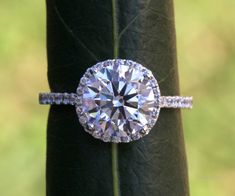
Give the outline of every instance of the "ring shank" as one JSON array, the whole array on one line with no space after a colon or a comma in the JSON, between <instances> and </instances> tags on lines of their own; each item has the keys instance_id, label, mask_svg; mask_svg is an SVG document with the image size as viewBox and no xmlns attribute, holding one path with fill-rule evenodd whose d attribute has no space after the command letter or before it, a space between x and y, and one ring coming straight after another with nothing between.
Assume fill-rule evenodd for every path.
<instances>
[{"instance_id":1,"label":"ring shank","mask_svg":"<svg viewBox=\"0 0 235 196\"><path fill-rule=\"evenodd\" d=\"M40 93L39 96L39 103L45 105L76 105L80 100L78 99L78 95L75 93ZM192 97L172 96L161 96L160 99L160 107L163 108L187 108L191 109L192 107L193 98Z\"/></svg>"},{"instance_id":2,"label":"ring shank","mask_svg":"<svg viewBox=\"0 0 235 196\"><path fill-rule=\"evenodd\" d=\"M40 93L39 96L39 103L43 105L77 105L75 104L79 101L78 98L77 94L73 93Z\"/></svg>"},{"instance_id":3,"label":"ring shank","mask_svg":"<svg viewBox=\"0 0 235 196\"><path fill-rule=\"evenodd\" d=\"M160 99L160 107L163 108L185 108L192 109L193 102L193 98L191 97L174 96L161 96Z\"/></svg>"}]
</instances>

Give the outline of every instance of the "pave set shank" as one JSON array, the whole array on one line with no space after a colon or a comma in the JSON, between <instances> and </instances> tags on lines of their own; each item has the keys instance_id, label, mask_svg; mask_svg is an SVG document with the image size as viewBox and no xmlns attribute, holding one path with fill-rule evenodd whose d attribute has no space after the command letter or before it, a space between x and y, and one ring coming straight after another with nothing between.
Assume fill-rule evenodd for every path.
<instances>
[{"instance_id":1,"label":"pave set shank","mask_svg":"<svg viewBox=\"0 0 235 196\"><path fill-rule=\"evenodd\" d=\"M40 93L39 96L39 103L43 105L75 105L75 106L82 102L82 100L80 100L78 95L75 93ZM192 103L193 99L192 97L174 96L161 96L160 99L160 108L172 108L191 109L192 107Z\"/></svg>"},{"instance_id":2,"label":"pave set shank","mask_svg":"<svg viewBox=\"0 0 235 196\"><path fill-rule=\"evenodd\" d=\"M84 130L91 134L94 138L100 139L106 142L113 142L117 143L122 142L128 142L139 139L148 134L157 121L159 114L161 108L192 108L192 97L170 96L161 96L159 87L156 79L151 72L151 71L140 64L130 60L114 59L100 62L88 69L80 80L76 93L39 93L39 104L60 105L74 105L79 119L80 124L84 127Z\"/></svg>"}]
</instances>

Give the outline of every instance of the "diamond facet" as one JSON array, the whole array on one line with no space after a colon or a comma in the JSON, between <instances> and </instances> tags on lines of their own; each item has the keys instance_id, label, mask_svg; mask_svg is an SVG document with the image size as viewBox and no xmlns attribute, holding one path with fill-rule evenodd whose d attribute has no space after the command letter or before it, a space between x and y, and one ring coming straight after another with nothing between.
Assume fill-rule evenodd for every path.
<instances>
[{"instance_id":1,"label":"diamond facet","mask_svg":"<svg viewBox=\"0 0 235 196\"><path fill-rule=\"evenodd\" d=\"M96 138L100 139L107 142L128 142L139 139L145 135L147 135L156 122L160 110L159 103L160 91L156 80L150 71L140 64L130 60L115 59L117 60L109 60L99 63L88 69L80 81L77 92L79 92L78 97L82 102L76 106L77 108L79 118L83 118L80 122L88 133L92 134Z\"/></svg>"}]
</instances>

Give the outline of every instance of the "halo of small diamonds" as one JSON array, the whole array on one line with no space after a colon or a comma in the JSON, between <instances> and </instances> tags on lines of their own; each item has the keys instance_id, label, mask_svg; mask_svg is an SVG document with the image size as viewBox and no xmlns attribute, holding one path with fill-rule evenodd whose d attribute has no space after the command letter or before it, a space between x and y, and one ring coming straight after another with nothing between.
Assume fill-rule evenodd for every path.
<instances>
[{"instance_id":1,"label":"halo of small diamonds","mask_svg":"<svg viewBox=\"0 0 235 196\"><path fill-rule=\"evenodd\" d=\"M79 121L86 131L96 138L104 141L117 143L122 142L128 142L139 139L144 136L147 135L156 122L160 111L160 92L158 84L151 71L140 64L130 60L116 59L100 62L88 69L80 80L77 90L77 98L76 109L79 119Z\"/></svg>"}]
</instances>

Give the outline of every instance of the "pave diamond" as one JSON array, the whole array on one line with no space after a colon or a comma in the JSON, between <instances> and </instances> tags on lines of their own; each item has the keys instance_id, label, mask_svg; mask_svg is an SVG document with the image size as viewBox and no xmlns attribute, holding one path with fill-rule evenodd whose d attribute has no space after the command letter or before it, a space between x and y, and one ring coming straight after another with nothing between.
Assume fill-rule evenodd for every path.
<instances>
[{"instance_id":1,"label":"pave diamond","mask_svg":"<svg viewBox=\"0 0 235 196\"><path fill-rule=\"evenodd\" d=\"M77 112L81 123L87 132L91 134L96 138L100 139L107 142L129 142L140 138L149 133L150 129L155 125L158 116L160 108L159 106L160 102L159 98L160 94L159 88L156 80L150 71L141 65L133 61L127 60L117 59L115 60L109 60L99 63L88 69L81 79L77 91L78 99L82 101L77 104Z\"/></svg>"}]
</instances>

